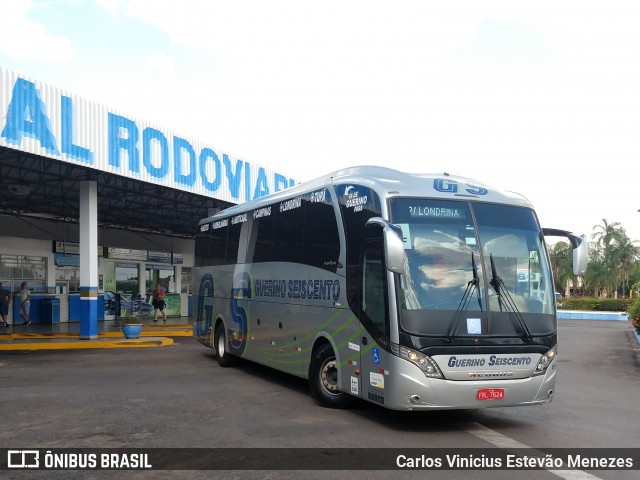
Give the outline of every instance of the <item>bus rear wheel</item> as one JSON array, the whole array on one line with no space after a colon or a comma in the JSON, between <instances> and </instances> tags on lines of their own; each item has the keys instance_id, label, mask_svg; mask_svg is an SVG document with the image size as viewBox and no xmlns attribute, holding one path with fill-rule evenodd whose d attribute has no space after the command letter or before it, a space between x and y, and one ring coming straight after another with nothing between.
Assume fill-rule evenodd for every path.
<instances>
[{"instance_id":1,"label":"bus rear wheel","mask_svg":"<svg viewBox=\"0 0 640 480\"><path fill-rule=\"evenodd\" d=\"M236 357L231 354L227 351L227 342L225 329L223 324L221 321L216 328L215 341L216 350L218 358L218 364L222 367L228 367L233 366L236 362Z\"/></svg>"},{"instance_id":2,"label":"bus rear wheel","mask_svg":"<svg viewBox=\"0 0 640 480\"><path fill-rule=\"evenodd\" d=\"M312 396L323 406L334 408L346 408L352 405L356 398L339 390L338 383L338 369L335 354L330 344L324 344L314 351L311 362L309 372L309 383Z\"/></svg>"}]
</instances>

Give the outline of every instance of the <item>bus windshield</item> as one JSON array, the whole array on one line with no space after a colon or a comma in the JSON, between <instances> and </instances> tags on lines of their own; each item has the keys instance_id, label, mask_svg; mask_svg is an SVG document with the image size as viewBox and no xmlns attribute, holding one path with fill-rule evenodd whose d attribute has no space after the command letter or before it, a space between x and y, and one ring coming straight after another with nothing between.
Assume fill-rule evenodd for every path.
<instances>
[{"instance_id":1,"label":"bus windshield","mask_svg":"<svg viewBox=\"0 0 640 480\"><path fill-rule=\"evenodd\" d=\"M467 336L517 336L546 335L555 331L553 288L542 234L533 210L505 205L434 199L419 199L400 198L390 200L391 221L402 230L407 262L404 273L399 279L400 325L403 330L414 335L462 337Z\"/></svg>"}]
</instances>

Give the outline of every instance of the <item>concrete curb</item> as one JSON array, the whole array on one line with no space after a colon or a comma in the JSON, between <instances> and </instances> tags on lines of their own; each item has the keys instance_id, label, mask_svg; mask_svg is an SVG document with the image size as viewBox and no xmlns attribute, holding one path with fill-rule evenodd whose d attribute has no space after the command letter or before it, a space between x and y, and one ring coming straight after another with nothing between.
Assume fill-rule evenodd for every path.
<instances>
[{"instance_id":1,"label":"concrete curb","mask_svg":"<svg viewBox=\"0 0 640 480\"><path fill-rule=\"evenodd\" d=\"M0 334L0 340L24 340L45 339L49 340L62 339L80 339L79 333L35 333L21 332L19 333L10 333ZM183 330L166 330L151 332L145 331L143 330L140 334L141 337L169 337L192 336L191 330L187 331ZM122 332L113 331L113 332L98 332L98 338L102 339L111 338L118 338L123 339L124 337Z\"/></svg>"},{"instance_id":2,"label":"concrete curb","mask_svg":"<svg viewBox=\"0 0 640 480\"><path fill-rule=\"evenodd\" d=\"M76 335L75 339L63 338L48 338L46 342L39 341L43 338L35 338L31 341L24 338L20 341L6 341L0 342L0 351L50 350L83 349L124 348L134 348L155 347L173 345L174 341L170 338L156 337L150 337L134 339L125 339L121 334L118 339L101 338L89 340L80 340Z\"/></svg>"},{"instance_id":3,"label":"concrete curb","mask_svg":"<svg viewBox=\"0 0 640 480\"><path fill-rule=\"evenodd\" d=\"M121 329L121 325L102 326L102 330L97 333L97 337L92 339L81 339L77 323L72 326L73 330L57 331L49 331L46 325L35 324L31 326L17 325L11 325L9 330L0 329L0 351L52 350L75 349L130 348L136 347L140 348L173 345L173 339L168 337L191 337L193 333L192 324L157 324L144 324L139 339L126 339Z\"/></svg>"},{"instance_id":4,"label":"concrete curb","mask_svg":"<svg viewBox=\"0 0 640 480\"><path fill-rule=\"evenodd\" d=\"M564 310L557 310L557 316L558 320L572 319L577 320L605 320L624 321L628 321L628 314L625 312L592 311Z\"/></svg>"}]
</instances>

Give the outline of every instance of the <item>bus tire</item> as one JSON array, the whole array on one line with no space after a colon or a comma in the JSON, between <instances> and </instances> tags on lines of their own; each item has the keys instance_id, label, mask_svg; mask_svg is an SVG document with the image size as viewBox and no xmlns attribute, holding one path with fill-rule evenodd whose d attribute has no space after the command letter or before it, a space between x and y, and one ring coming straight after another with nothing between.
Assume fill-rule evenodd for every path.
<instances>
[{"instance_id":1,"label":"bus tire","mask_svg":"<svg viewBox=\"0 0 640 480\"><path fill-rule=\"evenodd\" d=\"M227 343L226 334L224 326L221 321L216 328L215 338L215 342L218 364L224 368L232 366L236 363L236 357L229 353L227 349Z\"/></svg>"},{"instance_id":2,"label":"bus tire","mask_svg":"<svg viewBox=\"0 0 640 480\"><path fill-rule=\"evenodd\" d=\"M309 384L312 396L323 406L333 408L346 408L352 405L356 398L339 390L337 381L338 377L338 373L335 354L330 344L324 344L315 350L312 356L309 372Z\"/></svg>"}]
</instances>

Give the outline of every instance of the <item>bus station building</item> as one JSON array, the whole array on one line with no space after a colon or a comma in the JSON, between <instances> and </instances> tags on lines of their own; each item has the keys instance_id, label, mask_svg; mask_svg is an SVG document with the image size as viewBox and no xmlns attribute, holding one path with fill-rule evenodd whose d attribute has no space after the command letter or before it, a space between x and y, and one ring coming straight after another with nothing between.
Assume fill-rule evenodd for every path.
<instances>
[{"instance_id":1,"label":"bus station building","mask_svg":"<svg viewBox=\"0 0 640 480\"><path fill-rule=\"evenodd\" d=\"M297 182L284 174L240 159L200 140L176 133L49 85L0 67L0 277L5 289L15 294L23 281L32 294L31 319L33 323L80 322L80 338L91 339L97 337L97 322L118 315L152 315L150 295L158 282L167 293L168 315L188 316L191 308L191 273L195 235L199 220L227 207L290 187ZM10 323L19 324L18 302L14 295L9 314Z\"/></svg>"}]
</instances>

